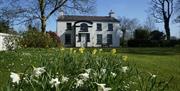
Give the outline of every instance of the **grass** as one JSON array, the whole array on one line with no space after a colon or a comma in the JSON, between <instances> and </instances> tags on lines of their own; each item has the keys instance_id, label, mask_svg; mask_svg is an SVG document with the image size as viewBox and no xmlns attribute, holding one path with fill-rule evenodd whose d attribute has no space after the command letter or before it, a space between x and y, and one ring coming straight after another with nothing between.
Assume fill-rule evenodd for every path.
<instances>
[{"instance_id":1,"label":"grass","mask_svg":"<svg viewBox=\"0 0 180 91\"><path fill-rule=\"evenodd\" d=\"M130 64L136 64L136 66L139 70L147 72L150 72L157 75L160 79L164 79L168 80L169 79L173 76L173 79L170 84L170 88L169 91L180 91L180 49L178 48L121 48L117 50L118 54L127 55L129 60ZM4 78L2 79L0 79L0 86L1 86L8 81L9 77L11 71L21 72L30 64L37 66L39 66L42 60L47 61L46 57L47 58L49 58L48 60L56 60L59 58L50 58L51 56L58 53L56 50L57 49L52 50L44 49L24 49L15 51L0 52L0 78ZM103 49L107 52L108 52L112 49L105 48L107 49ZM40 54L43 56L39 57L38 57L36 56ZM30 56L29 53L33 55ZM33 56L33 59L30 57ZM88 49L91 50L91 48Z\"/></svg>"},{"instance_id":2,"label":"grass","mask_svg":"<svg viewBox=\"0 0 180 91\"><path fill-rule=\"evenodd\" d=\"M180 91L180 49L178 48L131 48L127 49L122 49L122 51L121 52L126 55L128 55L129 60L132 64L136 64L136 67L141 70L144 71L149 72L153 72L151 73L155 74L162 79L167 79L171 77L173 77L173 79L170 84L170 91Z\"/></svg>"}]
</instances>

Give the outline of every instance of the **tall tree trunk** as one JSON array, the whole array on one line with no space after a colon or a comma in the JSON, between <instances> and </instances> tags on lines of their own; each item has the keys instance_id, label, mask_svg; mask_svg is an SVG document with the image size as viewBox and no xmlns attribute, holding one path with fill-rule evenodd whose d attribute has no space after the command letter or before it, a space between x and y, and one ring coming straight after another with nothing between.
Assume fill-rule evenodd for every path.
<instances>
[{"instance_id":1,"label":"tall tree trunk","mask_svg":"<svg viewBox=\"0 0 180 91\"><path fill-rule=\"evenodd\" d=\"M44 15L41 20L41 29L42 33L46 33L46 17Z\"/></svg>"},{"instance_id":2,"label":"tall tree trunk","mask_svg":"<svg viewBox=\"0 0 180 91\"><path fill-rule=\"evenodd\" d=\"M170 32L169 19L168 19L164 21L164 27L166 32L166 36L167 40L170 40Z\"/></svg>"},{"instance_id":3,"label":"tall tree trunk","mask_svg":"<svg viewBox=\"0 0 180 91\"><path fill-rule=\"evenodd\" d=\"M42 33L46 33L46 22L45 9L45 0L38 0L39 4L40 13L41 17L41 31Z\"/></svg>"}]
</instances>

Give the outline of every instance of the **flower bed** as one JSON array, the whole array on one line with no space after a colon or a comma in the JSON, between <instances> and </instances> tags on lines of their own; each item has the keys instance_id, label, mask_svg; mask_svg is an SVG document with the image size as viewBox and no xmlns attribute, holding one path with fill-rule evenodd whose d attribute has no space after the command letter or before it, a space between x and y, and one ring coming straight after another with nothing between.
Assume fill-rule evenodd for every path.
<instances>
[{"instance_id":1,"label":"flower bed","mask_svg":"<svg viewBox=\"0 0 180 91\"><path fill-rule=\"evenodd\" d=\"M40 63L39 65L35 65L31 64L27 65L21 72L12 71L10 75L10 79L6 86L2 88L5 91L7 90L12 91L21 91L19 90L26 91L98 91L110 91L108 90L117 91L161 91L165 90L168 85L168 81L161 81L157 80L157 76L151 73L146 72L140 72L136 69L134 65L130 65L128 62L128 58L126 55L116 54L117 49L112 49L111 52L105 52L101 49L87 50L85 48L75 49L69 48L71 49L60 48L62 49L49 49L43 53L39 54L37 50L35 51L37 55L34 55L33 52L25 53L19 53L18 55L20 58L25 56L30 59L34 59L39 61Z\"/></svg>"}]
</instances>

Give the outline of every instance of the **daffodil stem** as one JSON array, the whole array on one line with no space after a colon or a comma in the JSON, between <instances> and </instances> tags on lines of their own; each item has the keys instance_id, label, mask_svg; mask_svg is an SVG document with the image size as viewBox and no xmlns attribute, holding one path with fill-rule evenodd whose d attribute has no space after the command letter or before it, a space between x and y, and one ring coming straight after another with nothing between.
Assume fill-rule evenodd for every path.
<instances>
[{"instance_id":1,"label":"daffodil stem","mask_svg":"<svg viewBox=\"0 0 180 91\"><path fill-rule=\"evenodd\" d=\"M23 74L24 73L22 77L22 80L25 76L25 74L27 70L32 66L30 65L24 70ZM20 84L19 91L22 85L22 81Z\"/></svg>"}]
</instances>

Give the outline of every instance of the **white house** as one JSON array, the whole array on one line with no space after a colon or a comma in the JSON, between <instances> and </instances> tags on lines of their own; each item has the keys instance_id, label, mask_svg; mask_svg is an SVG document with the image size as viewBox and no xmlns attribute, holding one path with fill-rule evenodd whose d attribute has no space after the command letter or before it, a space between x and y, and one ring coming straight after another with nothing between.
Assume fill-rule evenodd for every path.
<instances>
[{"instance_id":1,"label":"white house","mask_svg":"<svg viewBox=\"0 0 180 91\"><path fill-rule=\"evenodd\" d=\"M62 43L65 47L101 47L105 46L112 47L119 47L120 45L120 37L119 22L114 16L114 12L111 11L108 16L80 16L62 15L58 17L57 22L57 31L56 29L57 34L60 38Z\"/></svg>"}]
</instances>

